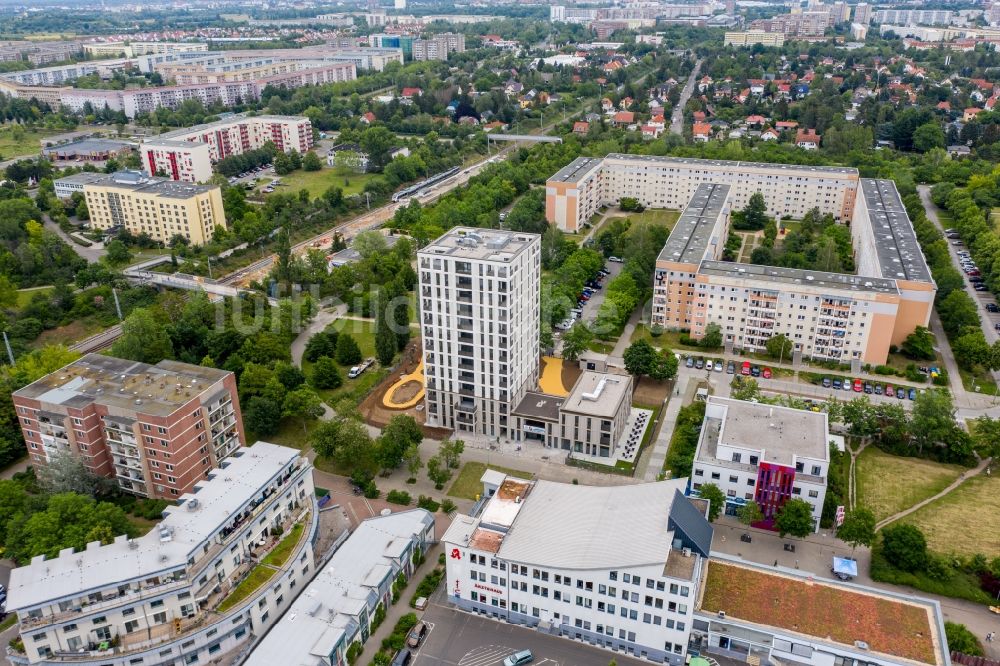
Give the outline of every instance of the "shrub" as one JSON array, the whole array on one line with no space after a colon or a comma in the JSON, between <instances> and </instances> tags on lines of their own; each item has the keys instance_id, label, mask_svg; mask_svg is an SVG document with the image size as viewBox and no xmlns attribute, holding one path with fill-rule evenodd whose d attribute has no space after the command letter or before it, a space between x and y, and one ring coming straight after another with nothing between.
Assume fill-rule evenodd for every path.
<instances>
[{"instance_id":1,"label":"shrub","mask_svg":"<svg viewBox=\"0 0 1000 666\"><path fill-rule=\"evenodd\" d=\"M984 653L981 645L975 635L963 624L949 622L945 622L945 630L948 647L949 652L952 651L974 656L982 656Z\"/></svg>"},{"instance_id":2,"label":"shrub","mask_svg":"<svg viewBox=\"0 0 1000 666\"><path fill-rule=\"evenodd\" d=\"M442 511L449 514L456 510L456 505L452 500L445 498L447 499L443 499L440 506Z\"/></svg>"},{"instance_id":3,"label":"shrub","mask_svg":"<svg viewBox=\"0 0 1000 666\"><path fill-rule=\"evenodd\" d=\"M440 568L436 568L424 578L417 587L414 595L409 602L411 607L415 607L416 599L423 597L428 599L438 587L444 575L444 569Z\"/></svg>"},{"instance_id":4,"label":"shrub","mask_svg":"<svg viewBox=\"0 0 1000 666\"><path fill-rule=\"evenodd\" d=\"M412 502L412 498L408 492L396 490L390 490L386 496L386 500L391 503L406 506L410 505Z\"/></svg>"},{"instance_id":5,"label":"shrub","mask_svg":"<svg viewBox=\"0 0 1000 666\"><path fill-rule=\"evenodd\" d=\"M438 562L441 565L445 565L446 561L446 558L444 553L440 553L439 555Z\"/></svg>"},{"instance_id":6,"label":"shrub","mask_svg":"<svg viewBox=\"0 0 1000 666\"><path fill-rule=\"evenodd\" d=\"M380 492L374 482L375 481L368 481L364 486L363 495L368 499L376 499L380 496Z\"/></svg>"},{"instance_id":7,"label":"shrub","mask_svg":"<svg viewBox=\"0 0 1000 666\"><path fill-rule=\"evenodd\" d=\"M347 651L346 657L347 657L348 664L355 665L356 660L361 653L363 649L363 644L359 641L354 641L350 646Z\"/></svg>"},{"instance_id":8,"label":"shrub","mask_svg":"<svg viewBox=\"0 0 1000 666\"><path fill-rule=\"evenodd\" d=\"M650 329L650 335L655 338L660 337L663 332L663 327L658 324L653 324Z\"/></svg>"},{"instance_id":9,"label":"shrub","mask_svg":"<svg viewBox=\"0 0 1000 666\"><path fill-rule=\"evenodd\" d=\"M428 496L420 495L417 502L417 506L430 512L434 513L438 511L440 507L440 504Z\"/></svg>"}]
</instances>

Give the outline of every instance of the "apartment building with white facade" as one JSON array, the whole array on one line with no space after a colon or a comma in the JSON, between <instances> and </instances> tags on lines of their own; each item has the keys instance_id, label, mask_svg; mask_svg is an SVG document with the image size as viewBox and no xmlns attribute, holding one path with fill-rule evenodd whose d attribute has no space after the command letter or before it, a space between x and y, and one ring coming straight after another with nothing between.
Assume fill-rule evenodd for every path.
<instances>
[{"instance_id":1,"label":"apartment building with white facade","mask_svg":"<svg viewBox=\"0 0 1000 666\"><path fill-rule=\"evenodd\" d=\"M540 235L527 233L456 227L418 251L419 298L426 382L425 405L428 425L507 438L513 425L511 412L538 380L541 263L540 258Z\"/></svg>"},{"instance_id":2,"label":"apartment building with white facade","mask_svg":"<svg viewBox=\"0 0 1000 666\"><path fill-rule=\"evenodd\" d=\"M116 480L122 490L141 496L174 500L193 488L208 472L245 443L235 375L227 371L168 360L152 365L96 354L88 354L14 392L12 398L32 466L40 467L61 455L77 457L91 474Z\"/></svg>"},{"instance_id":3,"label":"apartment building with white facade","mask_svg":"<svg viewBox=\"0 0 1000 666\"><path fill-rule=\"evenodd\" d=\"M144 142L141 146L141 159L144 169L151 175L162 174L174 181L205 182L212 177L212 164L227 157L261 148L271 141L279 151L305 153L313 147L313 132L310 120L305 117L262 115L236 117L165 133Z\"/></svg>"},{"instance_id":4,"label":"apartment building with white facade","mask_svg":"<svg viewBox=\"0 0 1000 666\"><path fill-rule=\"evenodd\" d=\"M132 539L120 535L111 544L89 543L84 551L63 550L57 558L38 557L11 572L7 609L18 614L20 646L8 652L8 659L17 666L73 664L112 666L207 664L263 635L313 576L313 545L318 535L318 514L310 464L297 450L260 441L252 447L240 449L179 500L178 506L168 507L161 522L146 535ZM294 541L290 552L259 589L235 604L221 605L235 587L284 537Z\"/></svg>"},{"instance_id":5,"label":"apartment building with white facade","mask_svg":"<svg viewBox=\"0 0 1000 666\"><path fill-rule=\"evenodd\" d=\"M702 336L710 323L720 325L727 348L761 351L770 337L784 333L794 342L796 354L826 360L884 363L891 345L899 345L916 327L928 325L936 288L897 190L890 180L861 179L854 168L812 167L609 154L605 159L579 158L547 182L546 218L566 231L575 231L602 205L611 204L623 197L634 197L645 206L684 209L656 262L652 322L665 328L689 330L693 338ZM721 261L732 211L743 208L755 192L762 192L770 216L801 218L814 207L850 225L855 244L857 275L734 263Z\"/></svg>"},{"instance_id":6,"label":"apartment building with white facade","mask_svg":"<svg viewBox=\"0 0 1000 666\"><path fill-rule=\"evenodd\" d=\"M704 484L715 484L726 496L725 514L738 515L739 509L749 501L755 501L760 507L764 517L757 527L772 528L777 513L788 499L802 499L811 505L817 531L825 499L830 460L830 435L826 413L709 396L690 478L692 494L697 495Z\"/></svg>"},{"instance_id":7,"label":"apartment building with white facade","mask_svg":"<svg viewBox=\"0 0 1000 666\"><path fill-rule=\"evenodd\" d=\"M285 614L253 650L244 662L245 666L274 666L280 664L347 664L346 654L353 643L365 643L372 634L371 622L378 606L388 609L392 601L392 585L401 573L408 579L414 574L414 555L426 553L435 538L433 515L421 508L366 519L357 527L306 587Z\"/></svg>"},{"instance_id":8,"label":"apartment building with white facade","mask_svg":"<svg viewBox=\"0 0 1000 666\"><path fill-rule=\"evenodd\" d=\"M712 544L712 528L706 519L707 502L683 496L686 479L634 485L595 487L540 481L532 482L490 471L483 476L485 505L477 516L457 515L442 540L446 554L447 600L456 607L659 663L684 664L695 606L699 597L699 582Z\"/></svg>"},{"instance_id":9,"label":"apartment building with white facade","mask_svg":"<svg viewBox=\"0 0 1000 666\"><path fill-rule=\"evenodd\" d=\"M950 10L922 9L879 9L874 12L873 21L880 24L913 25L948 25L959 20L959 16Z\"/></svg>"},{"instance_id":10,"label":"apartment building with white facade","mask_svg":"<svg viewBox=\"0 0 1000 666\"><path fill-rule=\"evenodd\" d=\"M859 179L857 170L852 168L805 166L619 154L610 154L603 158L578 158L547 181L546 217L563 231L576 232L600 206L616 204L623 197L635 198L646 207L682 209L687 205L699 185L706 183L731 185L731 206L736 210L745 207L754 193L761 191L767 203L769 215L777 218L789 216L800 220L814 206L842 222L851 218Z\"/></svg>"}]
</instances>

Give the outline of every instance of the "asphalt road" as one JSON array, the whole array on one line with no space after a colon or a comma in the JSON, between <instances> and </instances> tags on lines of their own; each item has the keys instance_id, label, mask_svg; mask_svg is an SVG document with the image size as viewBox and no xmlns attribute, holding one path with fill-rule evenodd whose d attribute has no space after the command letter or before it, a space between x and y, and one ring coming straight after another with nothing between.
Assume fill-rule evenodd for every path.
<instances>
[{"instance_id":1,"label":"asphalt road","mask_svg":"<svg viewBox=\"0 0 1000 666\"><path fill-rule=\"evenodd\" d=\"M422 618L432 628L412 663L416 666L499 666L505 657L519 650L530 649L534 657L533 666L606 666L614 658L620 666L638 666L649 663L627 657L623 654L565 638L550 635L531 629L452 609L432 603Z\"/></svg>"},{"instance_id":2,"label":"asphalt road","mask_svg":"<svg viewBox=\"0 0 1000 666\"><path fill-rule=\"evenodd\" d=\"M677 105L675 107L672 114L671 121L670 132L674 134L681 135L683 131L684 108L693 93L697 77L700 72L702 61L698 59L683 89Z\"/></svg>"}]
</instances>

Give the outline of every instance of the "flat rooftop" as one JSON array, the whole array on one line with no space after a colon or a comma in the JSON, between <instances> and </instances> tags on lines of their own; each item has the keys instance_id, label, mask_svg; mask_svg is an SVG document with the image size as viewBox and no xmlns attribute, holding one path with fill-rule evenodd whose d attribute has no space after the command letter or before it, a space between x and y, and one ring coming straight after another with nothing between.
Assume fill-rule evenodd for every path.
<instances>
[{"instance_id":1,"label":"flat rooftop","mask_svg":"<svg viewBox=\"0 0 1000 666\"><path fill-rule=\"evenodd\" d=\"M525 500L533 490L534 484L530 481L510 476L507 476L487 503L480 515L483 524L505 530L511 526L525 504Z\"/></svg>"},{"instance_id":2,"label":"flat rooftop","mask_svg":"<svg viewBox=\"0 0 1000 666\"><path fill-rule=\"evenodd\" d=\"M717 229L721 232L723 228L718 226L719 220L723 215L730 190L730 185L706 183L699 185L690 201L682 213L658 256L657 261L665 261L698 264L703 260L713 238L712 233ZM714 238L716 243L725 243L725 238Z\"/></svg>"},{"instance_id":3,"label":"flat rooftop","mask_svg":"<svg viewBox=\"0 0 1000 666\"><path fill-rule=\"evenodd\" d=\"M518 416L540 419L556 422L559 420L559 414L565 398L538 392L527 392L512 413Z\"/></svg>"},{"instance_id":4,"label":"flat rooftop","mask_svg":"<svg viewBox=\"0 0 1000 666\"><path fill-rule=\"evenodd\" d=\"M858 292L895 294L899 293L895 280L875 277L861 276L812 270L769 266L709 260L705 260L700 266L699 273L726 277L752 279L773 282L777 285L795 285L820 289L832 289Z\"/></svg>"},{"instance_id":5,"label":"flat rooftop","mask_svg":"<svg viewBox=\"0 0 1000 666\"><path fill-rule=\"evenodd\" d=\"M826 413L731 399L714 396L708 397L701 445L698 451L698 459L718 460L717 451L719 445L761 450L761 461L790 467L794 467L797 455L822 460L829 460L829 433Z\"/></svg>"},{"instance_id":6,"label":"flat rooftop","mask_svg":"<svg viewBox=\"0 0 1000 666\"><path fill-rule=\"evenodd\" d=\"M585 175L595 168L599 168L603 163L603 158L579 157L548 179L548 182L577 182Z\"/></svg>"},{"instance_id":7,"label":"flat rooftop","mask_svg":"<svg viewBox=\"0 0 1000 666\"><path fill-rule=\"evenodd\" d=\"M133 142L120 141L110 139L106 139L88 138L90 139L83 139L55 146L47 147L42 150L43 154L74 153L92 153L116 151L135 146Z\"/></svg>"},{"instance_id":8,"label":"flat rooftop","mask_svg":"<svg viewBox=\"0 0 1000 666\"><path fill-rule=\"evenodd\" d=\"M870 224L874 235L878 261L883 277L897 279L926 282L932 281L930 271L915 235L915 231L893 181L880 179L861 179L861 194L865 199Z\"/></svg>"},{"instance_id":9,"label":"flat rooftop","mask_svg":"<svg viewBox=\"0 0 1000 666\"><path fill-rule=\"evenodd\" d=\"M130 541L126 536L119 536L110 544L90 543L84 551L74 553L67 548L56 558L35 557L29 565L11 571L8 610L19 610L85 594L134 580L165 574L184 569L190 557L196 557L206 542L252 501L258 498L265 487L302 455L299 450L259 441L252 447L243 447L227 458L190 492L179 498L180 506L167 508L163 519L158 526L146 534ZM170 534L164 541L163 533Z\"/></svg>"},{"instance_id":10,"label":"flat rooftop","mask_svg":"<svg viewBox=\"0 0 1000 666\"><path fill-rule=\"evenodd\" d=\"M359 618L364 610L377 604L379 599L379 587L392 572L394 562L406 557L412 540L434 523L433 515L422 509L413 509L366 520L353 532L244 661L249 666L273 666L279 664L302 666L319 666L329 663L329 657L339 642L351 637L359 628Z\"/></svg>"},{"instance_id":11,"label":"flat rooftop","mask_svg":"<svg viewBox=\"0 0 1000 666\"><path fill-rule=\"evenodd\" d=\"M91 353L57 370L14 392L14 396L38 400L43 403L77 409L96 403L121 410L166 417L231 374L227 371L168 360L153 365Z\"/></svg>"},{"instance_id":12,"label":"flat rooftop","mask_svg":"<svg viewBox=\"0 0 1000 666\"><path fill-rule=\"evenodd\" d=\"M464 227L454 227L443 235L420 250L418 254L422 256L443 256L458 259L501 262L509 262L515 257L534 243L540 243L540 236L536 234L510 231Z\"/></svg>"},{"instance_id":13,"label":"flat rooftop","mask_svg":"<svg viewBox=\"0 0 1000 666\"><path fill-rule=\"evenodd\" d=\"M303 116L271 115L258 115L254 116L234 115L209 123L201 124L164 133L153 138L172 139L189 135L238 124L262 121L263 122L298 122L307 119Z\"/></svg>"},{"instance_id":14,"label":"flat rooftop","mask_svg":"<svg viewBox=\"0 0 1000 666\"><path fill-rule=\"evenodd\" d=\"M948 663L947 648L939 631L939 610L934 604L839 582L835 583L781 573L713 558L706 568L702 596L697 611L714 615L721 611L726 613L726 621L776 628L857 652L856 640L865 642L871 652L917 663L941 666Z\"/></svg>"},{"instance_id":15,"label":"flat rooftop","mask_svg":"<svg viewBox=\"0 0 1000 666\"><path fill-rule=\"evenodd\" d=\"M59 185L59 183L85 185L95 183L99 183L107 180L107 174L92 172L82 172L63 177L55 180L54 183Z\"/></svg>"},{"instance_id":16,"label":"flat rooftop","mask_svg":"<svg viewBox=\"0 0 1000 666\"><path fill-rule=\"evenodd\" d=\"M849 167L799 165L787 164L690 158L612 153L607 155L605 159L629 161L667 166L672 165L686 165L696 167L710 167L726 169L737 173L742 170L751 169L771 169L782 171L800 173L811 173L817 176L857 176L859 170Z\"/></svg>"},{"instance_id":17,"label":"flat rooftop","mask_svg":"<svg viewBox=\"0 0 1000 666\"><path fill-rule=\"evenodd\" d=\"M208 185L201 185L148 176L141 172L123 171L112 174L106 174L103 179L91 181L91 184L112 188L156 195L169 198L185 199L218 188L218 186Z\"/></svg>"},{"instance_id":18,"label":"flat rooftop","mask_svg":"<svg viewBox=\"0 0 1000 666\"><path fill-rule=\"evenodd\" d=\"M592 416L610 418L617 414L619 405L624 401L629 405L631 401L631 376L591 371L584 371L563 403L562 410Z\"/></svg>"}]
</instances>

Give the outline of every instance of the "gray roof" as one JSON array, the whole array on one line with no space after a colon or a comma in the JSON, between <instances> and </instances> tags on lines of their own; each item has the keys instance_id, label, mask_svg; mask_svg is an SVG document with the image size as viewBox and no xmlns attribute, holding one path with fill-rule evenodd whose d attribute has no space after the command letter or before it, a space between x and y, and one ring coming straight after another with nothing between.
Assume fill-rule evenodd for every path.
<instances>
[{"instance_id":1,"label":"gray roof","mask_svg":"<svg viewBox=\"0 0 1000 666\"><path fill-rule=\"evenodd\" d=\"M861 179L861 196L865 197L870 224L874 234L876 250L882 277L915 281L928 282L932 281L930 272L915 235L915 231L893 181L889 180Z\"/></svg>"},{"instance_id":2,"label":"gray roof","mask_svg":"<svg viewBox=\"0 0 1000 666\"><path fill-rule=\"evenodd\" d=\"M119 189L154 194L165 197L183 199L219 188L213 185L200 185L155 177L151 177L136 171L120 171L113 174L108 174L102 181L94 181L94 184L98 184Z\"/></svg>"},{"instance_id":3,"label":"gray roof","mask_svg":"<svg viewBox=\"0 0 1000 666\"><path fill-rule=\"evenodd\" d=\"M789 284L819 288L865 292L897 294L898 289L894 280L874 277L860 276L811 270L717 261L703 261L698 272L706 274L769 281L779 284Z\"/></svg>"},{"instance_id":4,"label":"gray roof","mask_svg":"<svg viewBox=\"0 0 1000 666\"><path fill-rule=\"evenodd\" d=\"M611 153L604 159L620 159L632 161L646 162L663 165L678 164L693 166L714 167L725 168L737 173L741 170L757 168L775 169L783 171L806 173L812 173L817 175L844 176L857 175L859 170L849 167L822 166L769 163L691 158Z\"/></svg>"},{"instance_id":5,"label":"gray roof","mask_svg":"<svg viewBox=\"0 0 1000 666\"><path fill-rule=\"evenodd\" d=\"M709 557L713 534L713 528L706 518L703 511L699 511L681 491L677 490L673 500L668 521L668 528L675 532L675 539L680 539L685 547L690 548L705 557Z\"/></svg>"},{"instance_id":6,"label":"gray roof","mask_svg":"<svg viewBox=\"0 0 1000 666\"><path fill-rule=\"evenodd\" d=\"M64 144L47 147L42 150L43 154L66 153L75 153L79 154L97 152L114 152L134 147L136 143L106 139L92 139L84 139Z\"/></svg>"},{"instance_id":7,"label":"gray roof","mask_svg":"<svg viewBox=\"0 0 1000 666\"><path fill-rule=\"evenodd\" d=\"M615 374L591 371L584 371L563 403L563 411L605 418L612 418L617 414L623 401L630 406L632 381L631 375Z\"/></svg>"},{"instance_id":8,"label":"gray roof","mask_svg":"<svg viewBox=\"0 0 1000 666\"><path fill-rule=\"evenodd\" d=\"M378 586L400 563L412 541L435 522L433 516L424 509L414 509L366 520L348 538L246 659L247 666L272 666L276 664L291 666L318 666L329 663L328 658L338 644L346 643L359 628L358 617L366 606L370 611L378 601Z\"/></svg>"},{"instance_id":9,"label":"gray roof","mask_svg":"<svg viewBox=\"0 0 1000 666\"><path fill-rule=\"evenodd\" d=\"M674 479L660 482L618 486L588 486L538 481L522 505L499 550L500 557L513 562L522 562L563 569L588 569L621 568L666 563L673 544L673 534L667 526L672 504L686 485L688 479Z\"/></svg>"},{"instance_id":10,"label":"gray roof","mask_svg":"<svg viewBox=\"0 0 1000 666\"><path fill-rule=\"evenodd\" d=\"M53 183L57 185L61 183L85 185L89 184L102 182L106 180L107 174L94 172L82 172L56 179Z\"/></svg>"},{"instance_id":11,"label":"gray roof","mask_svg":"<svg viewBox=\"0 0 1000 666\"><path fill-rule=\"evenodd\" d=\"M246 116L248 115L233 115L216 121L179 129L164 133L153 138L153 140L166 139L174 139L178 137L184 137L194 133L205 132L222 127L226 127L243 122L260 121L287 121L296 122L307 119L303 116L269 115Z\"/></svg>"},{"instance_id":12,"label":"gray roof","mask_svg":"<svg viewBox=\"0 0 1000 666\"><path fill-rule=\"evenodd\" d=\"M581 177L595 168L600 167L603 162L602 158L579 157L548 179L549 182L577 182Z\"/></svg>"},{"instance_id":13,"label":"gray roof","mask_svg":"<svg viewBox=\"0 0 1000 666\"><path fill-rule=\"evenodd\" d=\"M16 568L10 574L8 610L26 609L125 583L185 569L189 558L201 551L204 544L261 494L262 489L301 456L299 450L259 441L254 447L243 447L227 458L190 492L178 499L183 506L168 507L158 527L131 542L123 535L107 546L93 541L84 551L73 553L68 549L52 560L39 555L27 566ZM164 541L160 535L168 531L171 537Z\"/></svg>"},{"instance_id":14,"label":"gray roof","mask_svg":"<svg viewBox=\"0 0 1000 666\"><path fill-rule=\"evenodd\" d=\"M704 259L711 242L724 243L724 239L711 236L716 229L720 218L723 214L730 189L730 185L705 183L698 186L692 198L682 213L660 253L657 260L674 262L698 264Z\"/></svg>"},{"instance_id":15,"label":"gray roof","mask_svg":"<svg viewBox=\"0 0 1000 666\"><path fill-rule=\"evenodd\" d=\"M420 250L418 254L422 257L442 256L451 258L484 261L508 262L535 243L540 243L540 235L531 233L464 227L455 227Z\"/></svg>"},{"instance_id":16,"label":"gray roof","mask_svg":"<svg viewBox=\"0 0 1000 666\"><path fill-rule=\"evenodd\" d=\"M514 415L530 418L536 418L555 422L559 421L560 408L564 402L564 398L550 395L539 392L527 392L513 412Z\"/></svg>"},{"instance_id":17,"label":"gray roof","mask_svg":"<svg viewBox=\"0 0 1000 666\"><path fill-rule=\"evenodd\" d=\"M14 392L15 396L38 400L43 405L60 405L79 409L92 403L106 405L114 409L163 416L169 415L232 374L228 371L174 361L165 360L153 365L91 353L57 370Z\"/></svg>"}]
</instances>

